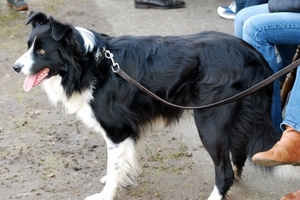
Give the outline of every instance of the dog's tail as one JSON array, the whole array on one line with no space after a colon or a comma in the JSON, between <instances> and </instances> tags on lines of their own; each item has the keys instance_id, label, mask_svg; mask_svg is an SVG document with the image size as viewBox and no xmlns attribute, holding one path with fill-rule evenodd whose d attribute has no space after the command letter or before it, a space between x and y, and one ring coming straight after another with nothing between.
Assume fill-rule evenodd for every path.
<instances>
[{"instance_id":1,"label":"dog's tail","mask_svg":"<svg viewBox=\"0 0 300 200\"><path fill-rule=\"evenodd\" d=\"M257 131L254 137L249 140L247 152L250 159L251 161L252 156L257 153L260 152L266 151L273 147L276 142L280 139L281 135L271 126L269 127L264 127L264 130L255 130ZM260 166L256 166L266 172L270 172L274 173L274 175L280 178L290 180L300 180L300 166L284 165L273 167L264 167Z\"/></svg>"},{"instance_id":2,"label":"dog's tail","mask_svg":"<svg viewBox=\"0 0 300 200\"><path fill-rule=\"evenodd\" d=\"M251 127L252 129L252 135L248 138L247 145L247 149L246 149L248 157L252 158L253 155L260 152L266 151L272 148L275 144L275 143L279 141L281 137L281 134L276 131L272 124L271 120L265 119L267 121L263 122L265 123L259 122Z\"/></svg>"},{"instance_id":3,"label":"dog's tail","mask_svg":"<svg viewBox=\"0 0 300 200\"><path fill-rule=\"evenodd\" d=\"M274 167L274 174L278 177L287 180L300 180L300 166L284 165L280 166L278 166Z\"/></svg>"}]
</instances>

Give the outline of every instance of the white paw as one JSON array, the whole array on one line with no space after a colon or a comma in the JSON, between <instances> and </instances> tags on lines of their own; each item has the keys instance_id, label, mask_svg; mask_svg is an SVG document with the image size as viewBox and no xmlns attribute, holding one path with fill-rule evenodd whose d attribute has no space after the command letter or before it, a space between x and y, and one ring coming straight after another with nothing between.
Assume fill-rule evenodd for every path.
<instances>
[{"instance_id":1,"label":"white paw","mask_svg":"<svg viewBox=\"0 0 300 200\"><path fill-rule=\"evenodd\" d=\"M85 198L84 200L111 200L106 198L101 194L103 193L97 193L95 194L94 194Z\"/></svg>"},{"instance_id":2,"label":"white paw","mask_svg":"<svg viewBox=\"0 0 300 200\"><path fill-rule=\"evenodd\" d=\"M222 200L223 198L224 197L220 194L219 190L216 185L215 185L213 190L208 199L206 200Z\"/></svg>"},{"instance_id":3,"label":"white paw","mask_svg":"<svg viewBox=\"0 0 300 200\"><path fill-rule=\"evenodd\" d=\"M97 193L92 195L85 198L85 200L114 200L116 195L114 192L110 193L105 191L104 189L101 193Z\"/></svg>"},{"instance_id":4,"label":"white paw","mask_svg":"<svg viewBox=\"0 0 300 200\"><path fill-rule=\"evenodd\" d=\"M100 180L100 183L105 184L106 184L108 175L103 176Z\"/></svg>"}]
</instances>

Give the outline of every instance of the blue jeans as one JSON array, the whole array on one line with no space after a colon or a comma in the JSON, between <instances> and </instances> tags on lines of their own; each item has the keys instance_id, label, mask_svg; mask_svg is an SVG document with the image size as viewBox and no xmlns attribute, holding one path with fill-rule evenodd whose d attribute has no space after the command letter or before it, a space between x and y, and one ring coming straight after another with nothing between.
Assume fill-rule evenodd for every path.
<instances>
[{"instance_id":1,"label":"blue jeans","mask_svg":"<svg viewBox=\"0 0 300 200\"><path fill-rule=\"evenodd\" d=\"M235 0L236 6L236 13L237 13L242 9L247 7L256 5L263 4L268 2L268 0Z\"/></svg>"},{"instance_id":2,"label":"blue jeans","mask_svg":"<svg viewBox=\"0 0 300 200\"><path fill-rule=\"evenodd\" d=\"M236 16L234 23L234 32L236 36L242 39L250 44L262 54L274 72L276 72L286 65L290 63L298 44L300 44L300 13L291 13L287 12L269 13L267 4L262 4L260 5L253 6L242 9ZM274 89L272 101L272 108L271 113L273 122L277 130L281 132L280 125L282 121L281 108L280 94L279 79L274 82ZM275 44L282 59L282 62L278 63L275 53Z\"/></svg>"},{"instance_id":3,"label":"blue jeans","mask_svg":"<svg viewBox=\"0 0 300 200\"><path fill-rule=\"evenodd\" d=\"M300 132L300 67L298 67L297 71L296 80L295 80L293 88L290 94L290 97L287 103L285 114L285 116L281 125L282 130L286 129L285 128L285 125L287 125L291 127L297 131Z\"/></svg>"}]
</instances>

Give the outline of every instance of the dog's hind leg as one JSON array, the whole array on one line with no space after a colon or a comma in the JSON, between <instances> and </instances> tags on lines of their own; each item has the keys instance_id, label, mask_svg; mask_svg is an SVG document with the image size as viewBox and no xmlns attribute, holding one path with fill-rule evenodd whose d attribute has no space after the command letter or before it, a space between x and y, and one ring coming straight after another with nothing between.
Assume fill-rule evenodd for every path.
<instances>
[{"instance_id":1,"label":"dog's hind leg","mask_svg":"<svg viewBox=\"0 0 300 200\"><path fill-rule=\"evenodd\" d=\"M131 138L126 138L123 142L116 144L111 141L111 140L106 138L107 149L108 153L107 166L107 175L102 178L100 182L105 183L105 185L101 193L94 194L86 198L85 200L113 200L117 195L118 189L124 187L131 185L136 185L135 178L139 175L141 167L138 164L138 158L137 153L135 149L135 141Z\"/></svg>"},{"instance_id":2,"label":"dog's hind leg","mask_svg":"<svg viewBox=\"0 0 300 200\"><path fill-rule=\"evenodd\" d=\"M213 115L220 115L220 112L215 111L211 109L206 112L200 111L202 112L195 111L194 114L195 120L198 130L201 139L204 147L205 147L213 161L215 170L215 185L213 190L208 199L209 200L221 200L225 198L227 192L232 185L234 180L234 173L232 167L230 158L228 141L228 137L224 131L224 124L221 120ZM215 120L219 120L217 124Z\"/></svg>"},{"instance_id":3,"label":"dog's hind leg","mask_svg":"<svg viewBox=\"0 0 300 200\"><path fill-rule=\"evenodd\" d=\"M208 150L212 158L214 163L215 173L215 185L213 190L208 199L209 200L220 200L224 199L225 196L230 187L232 186L234 178L234 172L233 172L230 160L229 153L225 151L221 152L222 150L218 152L216 151L212 151L212 149Z\"/></svg>"}]
</instances>

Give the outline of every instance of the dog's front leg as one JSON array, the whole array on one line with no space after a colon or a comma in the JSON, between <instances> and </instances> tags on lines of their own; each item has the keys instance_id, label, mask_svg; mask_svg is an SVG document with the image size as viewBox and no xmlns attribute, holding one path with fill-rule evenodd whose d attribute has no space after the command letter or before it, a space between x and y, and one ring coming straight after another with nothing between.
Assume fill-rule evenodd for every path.
<instances>
[{"instance_id":1,"label":"dog's front leg","mask_svg":"<svg viewBox=\"0 0 300 200\"><path fill-rule=\"evenodd\" d=\"M113 143L110 139L106 139L107 149L108 152L107 175L102 178L101 182L106 184L101 193L98 193L88 197L84 200L113 200L117 195L118 189L124 187L131 185L137 185L135 179L141 171L138 162L138 158L137 153L135 147L135 141L131 138L127 138L122 142L118 144Z\"/></svg>"}]
</instances>

